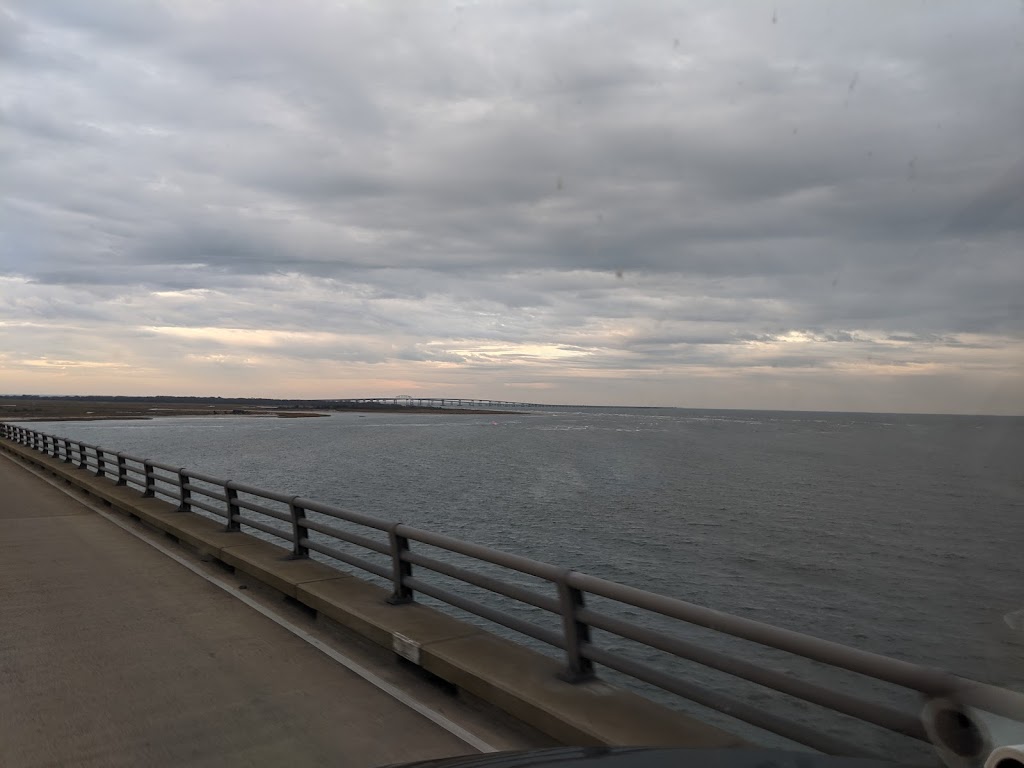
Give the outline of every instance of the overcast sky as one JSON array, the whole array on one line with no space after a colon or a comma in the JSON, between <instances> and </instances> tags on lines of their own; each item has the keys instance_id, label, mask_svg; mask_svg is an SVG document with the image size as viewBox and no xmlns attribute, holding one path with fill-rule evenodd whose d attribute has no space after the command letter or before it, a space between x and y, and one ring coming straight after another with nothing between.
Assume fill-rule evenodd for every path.
<instances>
[{"instance_id":1,"label":"overcast sky","mask_svg":"<svg viewBox=\"0 0 1024 768\"><path fill-rule=\"evenodd\" d=\"M571 403L849 410L1024 413L1024 5L1018 0L895 2L495 2L143 0L0 0L0 392L285 396L440 395Z\"/></svg>"}]
</instances>

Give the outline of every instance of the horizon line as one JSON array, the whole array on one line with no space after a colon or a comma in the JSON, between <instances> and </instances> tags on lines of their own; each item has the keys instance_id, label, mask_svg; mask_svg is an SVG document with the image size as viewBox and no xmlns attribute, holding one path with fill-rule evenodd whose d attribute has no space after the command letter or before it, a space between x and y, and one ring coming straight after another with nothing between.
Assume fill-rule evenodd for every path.
<instances>
[{"instance_id":1,"label":"horizon line","mask_svg":"<svg viewBox=\"0 0 1024 768\"><path fill-rule=\"evenodd\" d=\"M450 396L443 397L421 396L397 396L397 399L485 401L496 403L513 403L549 408L655 409L743 412L841 414L854 414L888 416L952 416L1006 418L1024 418L1024 413L988 413L848 410L738 407L720 407L664 405L558 403L547 403ZM72 398L109 398L146 400L160 398L185 398L195 400L260 400L303 403L322 402L347 402L377 399L395 399L395 396L337 397L299 398L295 397L190 395L161 394L157 395L75 394L0 393L0 398L30 398L49 399Z\"/></svg>"}]
</instances>

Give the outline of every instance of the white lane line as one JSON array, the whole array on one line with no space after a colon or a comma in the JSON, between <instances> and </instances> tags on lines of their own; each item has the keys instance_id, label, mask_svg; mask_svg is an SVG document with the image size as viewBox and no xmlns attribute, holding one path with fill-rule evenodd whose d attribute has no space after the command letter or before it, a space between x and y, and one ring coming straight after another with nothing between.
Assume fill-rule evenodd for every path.
<instances>
[{"instance_id":1,"label":"white lane line","mask_svg":"<svg viewBox=\"0 0 1024 768\"><path fill-rule=\"evenodd\" d=\"M137 538L247 605L312 646L385 693L450 733L480 752L495 752L499 750L445 716L383 679L354 660L331 647L297 625L241 592L233 585L208 573L161 544L142 536L126 523L94 502L71 495L63 486L34 468L25 467L6 454L0 454L12 462L28 470L38 477Z\"/></svg>"}]
</instances>

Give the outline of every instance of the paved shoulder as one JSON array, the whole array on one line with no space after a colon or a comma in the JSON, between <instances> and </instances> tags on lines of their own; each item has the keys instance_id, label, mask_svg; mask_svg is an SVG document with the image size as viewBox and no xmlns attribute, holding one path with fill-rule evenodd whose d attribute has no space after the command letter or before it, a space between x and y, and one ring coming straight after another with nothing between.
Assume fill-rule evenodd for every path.
<instances>
[{"instance_id":1,"label":"paved shoulder","mask_svg":"<svg viewBox=\"0 0 1024 768\"><path fill-rule=\"evenodd\" d=\"M7 768L27 766L369 766L471 752L467 745L335 663L287 631L19 467L0 456L0 764Z\"/></svg>"}]
</instances>

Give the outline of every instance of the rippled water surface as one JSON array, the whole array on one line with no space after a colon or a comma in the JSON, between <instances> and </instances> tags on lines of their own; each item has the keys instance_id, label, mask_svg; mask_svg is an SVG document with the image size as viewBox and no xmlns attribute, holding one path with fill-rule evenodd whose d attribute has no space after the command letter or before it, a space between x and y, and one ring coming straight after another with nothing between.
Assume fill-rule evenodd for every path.
<instances>
[{"instance_id":1,"label":"rippled water surface","mask_svg":"<svg viewBox=\"0 0 1024 768\"><path fill-rule=\"evenodd\" d=\"M855 646L1012 687L1024 686L1024 468L1024 419L1013 418L587 408L578 412L483 415L343 414L317 419L222 417L31 425L59 434L427 528ZM647 660L752 702L776 702L773 695L713 673L651 656ZM836 734L849 735L853 726L781 699L777 705ZM783 669L804 670L807 665L727 641L710 641ZM646 652L604 637L605 644L642 655ZM886 743L880 734L858 738Z\"/></svg>"}]
</instances>

